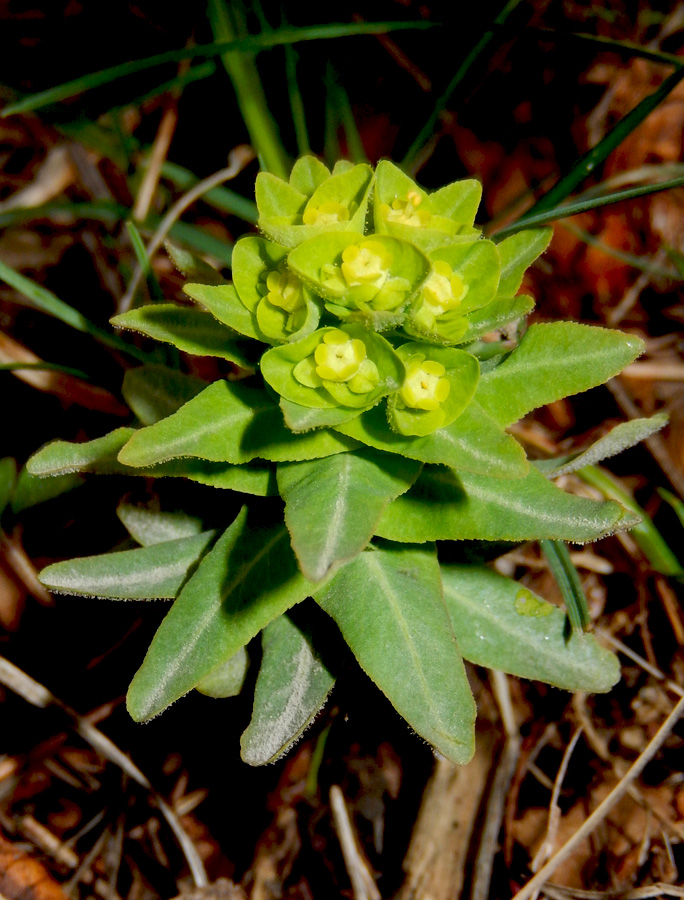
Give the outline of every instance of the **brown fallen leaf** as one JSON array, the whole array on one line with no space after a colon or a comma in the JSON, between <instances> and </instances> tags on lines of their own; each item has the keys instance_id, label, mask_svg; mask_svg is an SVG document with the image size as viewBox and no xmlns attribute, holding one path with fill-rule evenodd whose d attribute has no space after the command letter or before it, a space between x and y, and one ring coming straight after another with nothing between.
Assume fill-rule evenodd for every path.
<instances>
[{"instance_id":1,"label":"brown fallen leaf","mask_svg":"<svg viewBox=\"0 0 684 900\"><path fill-rule=\"evenodd\" d=\"M12 843L0 837L0 895L6 900L68 900L67 896L59 885L40 862Z\"/></svg>"}]
</instances>

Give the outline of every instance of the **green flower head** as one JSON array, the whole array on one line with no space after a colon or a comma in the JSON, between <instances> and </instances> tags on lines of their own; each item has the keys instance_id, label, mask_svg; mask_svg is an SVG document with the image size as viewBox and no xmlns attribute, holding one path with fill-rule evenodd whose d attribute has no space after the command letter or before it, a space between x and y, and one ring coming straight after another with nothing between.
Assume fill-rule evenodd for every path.
<instances>
[{"instance_id":1,"label":"green flower head","mask_svg":"<svg viewBox=\"0 0 684 900\"><path fill-rule=\"evenodd\" d=\"M390 344L383 338L356 325L349 324L339 328L331 327L320 329L298 343L271 349L262 357L261 369L264 379L282 398L301 406L318 409L334 409L340 407L361 410L373 405L386 395L398 390L404 377L404 366Z\"/></svg>"}]
</instances>

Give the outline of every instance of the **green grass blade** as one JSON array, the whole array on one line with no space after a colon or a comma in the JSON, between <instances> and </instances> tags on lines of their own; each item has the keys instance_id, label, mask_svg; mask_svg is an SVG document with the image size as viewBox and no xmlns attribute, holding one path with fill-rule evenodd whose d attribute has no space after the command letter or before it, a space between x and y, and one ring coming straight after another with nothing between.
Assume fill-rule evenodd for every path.
<instances>
[{"instance_id":1,"label":"green grass blade","mask_svg":"<svg viewBox=\"0 0 684 900\"><path fill-rule=\"evenodd\" d=\"M438 27L438 23L420 21L353 23L337 23L299 28L288 28L226 42L219 42L183 48L119 64L97 72L87 74L52 88L25 97L5 107L0 114L1 117L34 111L48 105L58 103L87 91L110 83L120 78L162 65L180 62L187 59L210 58L232 51L255 52L271 47L297 43L305 41L331 39L359 35L370 35L402 30L425 30Z\"/></svg>"},{"instance_id":2,"label":"green grass blade","mask_svg":"<svg viewBox=\"0 0 684 900\"><path fill-rule=\"evenodd\" d=\"M627 40L620 40L598 35L582 32L571 32L565 33L545 28L528 28L527 33L538 36L545 41L552 40L558 43L592 43L598 45L598 49L614 52L630 58L643 58L651 61L669 65L682 66L682 60L680 56L644 46Z\"/></svg>"},{"instance_id":3,"label":"green grass blade","mask_svg":"<svg viewBox=\"0 0 684 900\"><path fill-rule=\"evenodd\" d=\"M223 52L221 59L232 83L243 119L247 127L251 143L259 158L262 168L284 179L288 177L291 166L279 136L276 123L268 109L266 98L253 55L247 52L233 52ZM223 42L230 42L246 32L242 4L233 0L229 5L226 0L208 0L208 15L214 37Z\"/></svg>"},{"instance_id":4,"label":"green grass blade","mask_svg":"<svg viewBox=\"0 0 684 900\"><path fill-rule=\"evenodd\" d=\"M34 307L45 313L58 319L76 330L90 334L101 342L115 349L123 351L136 358L146 361L150 361L150 356L93 323L82 314L57 297L55 294L22 275L0 261L0 279L28 298Z\"/></svg>"},{"instance_id":5,"label":"green grass blade","mask_svg":"<svg viewBox=\"0 0 684 900\"><path fill-rule=\"evenodd\" d=\"M597 489L607 498L616 500L627 509L641 517L642 521L631 529L630 533L648 560L652 568L660 574L672 576L683 576L684 571L677 558L645 511L639 506L631 495L604 469L589 465L576 473L584 482Z\"/></svg>"},{"instance_id":6,"label":"green grass blade","mask_svg":"<svg viewBox=\"0 0 684 900\"><path fill-rule=\"evenodd\" d=\"M684 502L679 497L667 490L659 488L658 491L659 495L671 506L678 518L683 527L684 525Z\"/></svg>"},{"instance_id":7,"label":"green grass blade","mask_svg":"<svg viewBox=\"0 0 684 900\"><path fill-rule=\"evenodd\" d=\"M292 45L285 45L286 76L289 98L299 157L311 153L304 104L297 77L297 70L298 56Z\"/></svg>"},{"instance_id":8,"label":"green grass blade","mask_svg":"<svg viewBox=\"0 0 684 900\"><path fill-rule=\"evenodd\" d=\"M126 222L126 227L138 264L142 271L149 289L152 299L158 301L164 301L164 295L162 290L151 265L150 259L144 242L137 227L131 220Z\"/></svg>"},{"instance_id":9,"label":"green grass blade","mask_svg":"<svg viewBox=\"0 0 684 900\"><path fill-rule=\"evenodd\" d=\"M658 105L665 99L684 77L684 64L681 64L661 85L658 89L644 99L629 113L620 120L614 127L595 147L578 159L571 169L553 188L543 195L531 210L521 218L528 223L538 214L555 208L571 194L573 190L593 172L623 140L637 128Z\"/></svg>"},{"instance_id":10,"label":"green grass blade","mask_svg":"<svg viewBox=\"0 0 684 900\"><path fill-rule=\"evenodd\" d=\"M506 21L519 4L521 0L507 0L505 5L494 21L492 29L484 32L478 41L462 62L441 96L437 101L427 121L409 148L402 161L401 167L410 170L418 154L433 132L439 118L454 92L463 80L471 67L490 43L499 29Z\"/></svg>"},{"instance_id":11,"label":"green grass blade","mask_svg":"<svg viewBox=\"0 0 684 900\"><path fill-rule=\"evenodd\" d=\"M541 210L534 214L528 213L512 224L501 229L490 237L497 242L510 235L530 228L548 224L554 221L616 203L637 198L684 185L684 176L658 183L647 185L642 185L615 192L602 196L598 196L592 192L592 197L582 199L583 194L574 200L547 210Z\"/></svg>"},{"instance_id":12,"label":"green grass blade","mask_svg":"<svg viewBox=\"0 0 684 900\"><path fill-rule=\"evenodd\" d=\"M571 559L567 545L561 541L542 540L539 543L548 563L551 572L561 592L573 631L586 632L591 623L587 602L577 570Z\"/></svg>"},{"instance_id":13,"label":"green grass blade","mask_svg":"<svg viewBox=\"0 0 684 900\"><path fill-rule=\"evenodd\" d=\"M4 363L0 365L0 371L18 371L27 369L56 371L86 380L90 377L80 370L59 364L42 361L32 363L22 362Z\"/></svg>"}]
</instances>

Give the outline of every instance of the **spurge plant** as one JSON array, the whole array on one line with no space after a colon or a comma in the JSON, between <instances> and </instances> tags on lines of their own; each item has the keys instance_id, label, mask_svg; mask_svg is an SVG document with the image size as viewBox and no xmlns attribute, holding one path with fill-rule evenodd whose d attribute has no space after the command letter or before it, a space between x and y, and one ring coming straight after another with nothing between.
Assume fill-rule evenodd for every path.
<instances>
[{"instance_id":1,"label":"spurge plant","mask_svg":"<svg viewBox=\"0 0 684 900\"><path fill-rule=\"evenodd\" d=\"M331 172L313 156L296 162L288 182L265 172L255 182L261 235L243 237L233 249L233 283L183 250L169 249L188 280L184 290L195 306L157 302L114 317L113 324L169 343L185 353L218 357L233 364L230 376L207 384L166 365L146 365L127 371L122 391L138 423L85 444L52 443L33 456L28 469L36 476L78 471L189 479L215 488L215 508L228 510L222 531L206 530L201 521L185 512L121 503L118 516L141 547L50 565L40 578L55 591L115 598L174 600L129 688L128 707L134 720L145 721L194 688L217 697L237 694L244 685L248 643L262 631L262 649L251 721L242 737L242 758L253 765L275 760L302 733L326 700L341 664L338 633L315 604L333 620L360 665L417 733L453 762L465 763L473 753L475 708L463 660L573 690L608 691L618 678L617 659L588 634L567 629L564 612L479 561L502 543L536 540L588 542L635 524L621 505L568 494L550 479L582 465L587 456L535 464L506 429L536 407L602 384L642 352L642 342L628 334L569 322L523 325L534 301L518 293L526 268L547 248L549 229L523 230L497 243L484 239L473 223L481 195L480 183L465 179L428 194L389 161L372 168L340 161ZM592 453L592 462L629 443L619 425Z\"/></svg>"}]
</instances>

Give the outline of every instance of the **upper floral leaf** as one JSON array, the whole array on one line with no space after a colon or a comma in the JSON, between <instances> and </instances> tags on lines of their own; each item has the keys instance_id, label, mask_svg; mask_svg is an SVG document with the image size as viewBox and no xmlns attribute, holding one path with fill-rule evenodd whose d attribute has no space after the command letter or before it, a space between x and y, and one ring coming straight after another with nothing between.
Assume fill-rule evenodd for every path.
<instances>
[{"instance_id":1,"label":"upper floral leaf","mask_svg":"<svg viewBox=\"0 0 684 900\"><path fill-rule=\"evenodd\" d=\"M288 250L283 247L259 237L249 236L238 241L233 252L233 270L234 286L241 301L253 317L253 326L257 335L269 343L274 344L299 340L316 329L320 316L320 309L311 292L294 272L287 267L286 261Z\"/></svg>"},{"instance_id":2,"label":"upper floral leaf","mask_svg":"<svg viewBox=\"0 0 684 900\"><path fill-rule=\"evenodd\" d=\"M496 245L486 239L464 243L458 243L435 250L430 254L431 271L412 303L404 328L408 333L437 343L450 344L462 342L468 329L468 314L487 306L495 297L499 283L500 267L499 255Z\"/></svg>"},{"instance_id":3,"label":"upper floral leaf","mask_svg":"<svg viewBox=\"0 0 684 900\"><path fill-rule=\"evenodd\" d=\"M373 173L369 165L361 164L323 178L323 165L306 156L294 167L289 183L270 173L261 172L256 178L256 197L259 214L258 226L266 236L280 244L290 248L313 236L333 231L351 231L363 233Z\"/></svg>"},{"instance_id":4,"label":"upper floral leaf","mask_svg":"<svg viewBox=\"0 0 684 900\"><path fill-rule=\"evenodd\" d=\"M454 422L464 411L474 396L479 377L479 362L475 357L465 351L447 347L437 347L426 343L410 342L397 348L396 352L405 363L406 374L399 392L391 395L388 401L388 420L393 430L405 435L425 436Z\"/></svg>"},{"instance_id":5,"label":"upper floral leaf","mask_svg":"<svg viewBox=\"0 0 684 900\"><path fill-rule=\"evenodd\" d=\"M429 194L391 162L384 160L377 165L373 207L375 231L379 234L386 233L406 239L426 252L444 244L472 240L480 234L473 224L483 189L479 182L471 179L455 182L433 193Z\"/></svg>"},{"instance_id":6,"label":"upper floral leaf","mask_svg":"<svg viewBox=\"0 0 684 900\"><path fill-rule=\"evenodd\" d=\"M275 391L287 400L304 407L327 410L341 407L361 411L375 404L383 397L399 389L404 379L404 365L391 346L384 338L357 325L350 324L337 328L328 327L320 329L299 342L274 348L265 353L261 361L262 376Z\"/></svg>"},{"instance_id":7,"label":"upper floral leaf","mask_svg":"<svg viewBox=\"0 0 684 900\"><path fill-rule=\"evenodd\" d=\"M288 255L289 267L318 294L325 298L328 311L345 320L360 322L378 332L402 324L404 311L411 298L428 274L431 267L425 255L410 243L384 235L367 237L350 233L332 233L318 236L301 244Z\"/></svg>"}]
</instances>

